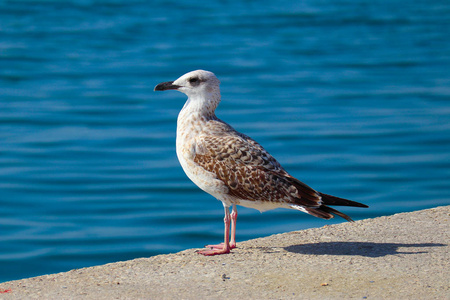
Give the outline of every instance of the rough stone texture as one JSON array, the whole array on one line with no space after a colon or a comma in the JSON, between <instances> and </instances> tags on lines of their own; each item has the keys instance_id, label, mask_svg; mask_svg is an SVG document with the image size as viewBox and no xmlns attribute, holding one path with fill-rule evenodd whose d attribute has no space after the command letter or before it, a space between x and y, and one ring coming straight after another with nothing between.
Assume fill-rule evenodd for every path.
<instances>
[{"instance_id":1,"label":"rough stone texture","mask_svg":"<svg viewBox=\"0 0 450 300\"><path fill-rule=\"evenodd\" d=\"M173 254L145 258L74 270L67 272L8 282L0 284L0 292L11 290L6 293L0 293L0 299L223 299L436 299L450 299L450 281L449 232L450 206L446 206L409 213L371 219L276 235L239 243L231 254L209 257L199 255L192 249Z\"/></svg>"}]
</instances>

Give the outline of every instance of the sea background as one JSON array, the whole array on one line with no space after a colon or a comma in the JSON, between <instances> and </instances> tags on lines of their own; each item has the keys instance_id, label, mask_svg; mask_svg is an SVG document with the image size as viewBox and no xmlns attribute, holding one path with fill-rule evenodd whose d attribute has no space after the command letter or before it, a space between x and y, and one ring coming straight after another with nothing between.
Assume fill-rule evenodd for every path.
<instances>
[{"instance_id":1,"label":"sea background","mask_svg":"<svg viewBox=\"0 0 450 300\"><path fill-rule=\"evenodd\" d=\"M261 143L291 174L320 191L369 204L369 209L341 208L356 220L417 210L450 204L450 4L447 0L425 1L372 0L270 1L143 1L136 0L23 1L0 1L0 282L141 257L173 252L219 242L223 239L223 209L222 204L193 185L182 171L175 154L176 117L187 96L174 91L153 92L154 85L174 79L189 71L201 68L212 71L221 79L222 101L217 112L219 117ZM279 209L261 214L255 210L239 208L238 241L342 222L339 218L326 222L299 212Z\"/></svg>"}]
</instances>

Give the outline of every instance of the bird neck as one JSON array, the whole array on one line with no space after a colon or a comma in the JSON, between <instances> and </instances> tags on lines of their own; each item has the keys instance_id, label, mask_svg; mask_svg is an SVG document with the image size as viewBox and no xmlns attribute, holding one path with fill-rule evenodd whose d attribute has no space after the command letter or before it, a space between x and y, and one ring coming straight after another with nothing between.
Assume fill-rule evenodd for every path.
<instances>
[{"instance_id":1,"label":"bird neck","mask_svg":"<svg viewBox=\"0 0 450 300\"><path fill-rule=\"evenodd\" d=\"M217 107L220 102L220 94L210 93L206 95L190 95L179 115L178 119L188 119L192 117L197 118L199 117L206 120L216 119L215 112Z\"/></svg>"}]
</instances>

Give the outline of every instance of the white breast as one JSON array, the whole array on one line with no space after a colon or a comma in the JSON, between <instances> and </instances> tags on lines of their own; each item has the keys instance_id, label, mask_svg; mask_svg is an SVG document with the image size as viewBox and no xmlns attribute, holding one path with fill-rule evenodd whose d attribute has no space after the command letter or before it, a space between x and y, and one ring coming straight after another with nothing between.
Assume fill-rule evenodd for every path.
<instances>
[{"instance_id":1,"label":"white breast","mask_svg":"<svg viewBox=\"0 0 450 300\"><path fill-rule=\"evenodd\" d=\"M194 113L188 113L183 109L179 114L177 127L176 150L178 159L184 171L191 181L195 183L199 188L225 203L231 204L230 199L228 199L228 189L221 180L217 179L216 175L204 169L194 162L196 147L195 138L202 133L202 129L207 120L203 117Z\"/></svg>"}]
</instances>

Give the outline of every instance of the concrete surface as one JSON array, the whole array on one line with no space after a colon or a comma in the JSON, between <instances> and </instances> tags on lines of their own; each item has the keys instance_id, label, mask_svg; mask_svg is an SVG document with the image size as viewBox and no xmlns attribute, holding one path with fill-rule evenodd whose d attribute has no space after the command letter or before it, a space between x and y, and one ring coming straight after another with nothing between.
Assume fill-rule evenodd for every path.
<instances>
[{"instance_id":1,"label":"concrete surface","mask_svg":"<svg viewBox=\"0 0 450 300\"><path fill-rule=\"evenodd\" d=\"M0 299L438 299L450 299L449 225L450 206L419 211L317 228L275 235L239 243L230 255L207 257L196 254L194 248L174 254L143 258L21 280L0 283Z\"/></svg>"}]
</instances>

